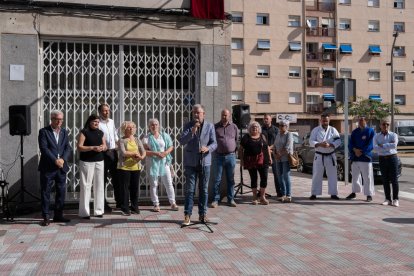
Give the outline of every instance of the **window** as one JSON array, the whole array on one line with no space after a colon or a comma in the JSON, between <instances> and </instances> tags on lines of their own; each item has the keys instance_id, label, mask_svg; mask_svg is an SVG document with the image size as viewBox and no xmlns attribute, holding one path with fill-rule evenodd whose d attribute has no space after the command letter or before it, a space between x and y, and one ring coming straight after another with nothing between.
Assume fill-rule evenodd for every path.
<instances>
[{"instance_id":1,"label":"window","mask_svg":"<svg viewBox=\"0 0 414 276\"><path fill-rule=\"evenodd\" d=\"M368 0L367 5L368 3L368 7L379 7L380 5L380 0Z\"/></svg>"},{"instance_id":2,"label":"window","mask_svg":"<svg viewBox=\"0 0 414 276\"><path fill-rule=\"evenodd\" d=\"M301 26L300 21L300 16L293 15L289 15L288 22L288 26L291 27L299 27Z\"/></svg>"},{"instance_id":3,"label":"window","mask_svg":"<svg viewBox=\"0 0 414 276\"><path fill-rule=\"evenodd\" d=\"M380 22L377 20L369 20L368 23L368 31L375 32L379 32L380 30Z\"/></svg>"},{"instance_id":4,"label":"window","mask_svg":"<svg viewBox=\"0 0 414 276\"><path fill-rule=\"evenodd\" d=\"M232 22L235 23L243 23L243 13L241 12L232 12Z\"/></svg>"},{"instance_id":5,"label":"window","mask_svg":"<svg viewBox=\"0 0 414 276\"><path fill-rule=\"evenodd\" d=\"M395 95L394 103L397 105L405 105L406 103L406 96L404 95Z\"/></svg>"},{"instance_id":6,"label":"window","mask_svg":"<svg viewBox=\"0 0 414 276\"><path fill-rule=\"evenodd\" d=\"M404 82L406 79L406 73L403 71L394 71L394 80L397 81Z\"/></svg>"},{"instance_id":7,"label":"window","mask_svg":"<svg viewBox=\"0 0 414 276\"><path fill-rule=\"evenodd\" d=\"M368 80L371 81L376 81L380 80L380 71L376 70L372 70L368 71Z\"/></svg>"},{"instance_id":8,"label":"window","mask_svg":"<svg viewBox=\"0 0 414 276\"><path fill-rule=\"evenodd\" d=\"M259 25L269 25L269 14L265 14L259 13L258 15L257 13L256 20L256 24Z\"/></svg>"},{"instance_id":9,"label":"window","mask_svg":"<svg viewBox=\"0 0 414 276\"><path fill-rule=\"evenodd\" d=\"M397 32L405 32L405 23L403 22L394 22L394 31Z\"/></svg>"},{"instance_id":10,"label":"window","mask_svg":"<svg viewBox=\"0 0 414 276\"><path fill-rule=\"evenodd\" d=\"M241 64L233 64L232 67L232 76L243 76L244 74L244 66Z\"/></svg>"},{"instance_id":11,"label":"window","mask_svg":"<svg viewBox=\"0 0 414 276\"><path fill-rule=\"evenodd\" d=\"M258 97L257 99L258 103L270 103L270 92L258 92Z\"/></svg>"},{"instance_id":12,"label":"window","mask_svg":"<svg viewBox=\"0 0 414 276\"><path fill-rule=\"evenodd\" d=\"M368 99L372 101L375 101L382 102L382 99L380 94L369 94L369 95Z\"/></svg>"},{"instance_id":13,"label":"window","mask_svg":"<svg viewBox=\"0 0 414 276\"><path fill-rule=\"evenodd\" d=\"M394 8L400 9L404 9L405 7L405 0L394 0Z\"/></svg>"},{"instance_id":14,"label":"window","mask_svg":"<svg viewBox=\"0 0 414 276\"><path fill-rule=\"evenodd\" d=\"M306 97L306 103L309 104L317 104L319 103L320 95L311 95L307 94Z\"/></svg>"},{"instance_id":15,"label":"window","mask_svg":"<svg viewBox=\"0 0 414 276\"><path fill-rule=\"evenodd\" d=\"M302 49L301 42L299 41L292 41L290 42L289 43L289 51L301 51Z\"/></svg>"},{"instance_id":16,"label":"window","mask_svg":"<svg viewBox=\"0 0 414 276\"><path fill-rule=\"evenodd\" d=\"M350 30L351 28L351 19L340 19L339 22L339 29L342 30Z\"/></svg>"},{"instance_id":17,"label":"window","mask_svg":"<svg viewBox=\"0 0 414 276\"><path fill-rule=\"evenodd\" d=\"M301 92L289 92L289 96L288 103L291 104L301 104Z\"/></svg>"},{"instance_id":18,"label":"window","mask_svg":"<svg viewBox=\"0 0 414 276\"><path fill-rule=\"evenodd\" d=\"M258 39L257 42L257 49L260 50L270 50L270 40L266 39Z\"/></svg>"},{"instance_id":19,"label":"window","mask_svg":"<svg viewBox=\"0 0 414 276\"><path fill-rule=\"evenodd\" d=\"M290 66L289 69L289 77L292 78L300 78L301 76L301 67L295 66Z\"/></svg>"},{"instance_id":20,"label":"window","mask_svg":"<svg viewBox=\"0 0 414 276\"><path fill-rule=\"evenodd\" d=\"M405 51L405 47L403 46L395 46L393 52L393 56L396 57L404 57L406 56Z\"/></svg>"},{"instance_id":21,"label":"window","mask_svg":"<svg viewBox=\"0 0 414 276\"><path fill-rule=\"evenodd\" d=\"M232 102L243 102L244 100L244 95L243 91L232 91L232 97L231 95Z\"/></svg>"},{"instance_id":22,"label":"window","mask_svg":"<svg viewBox=\"0 0 414 276\"><path fill-rule=\"evenodd\" d=\"M258 65L257 68L257 76L260 77L268 77L270 74L270 66L266 65Z\"/></svg>"},{"instance_id":23,"label":"window","mask_svg":"<svg viewBox=\"0 0 414 276\"><path fill-rule=\"evenodd\" d=\"M241 38L232 38L231 48L234 50L239 50L243 49L243 39Z\"/></svg>"},{"instance_id":24,"label":"window","mask_svg":"<svg viewBox=\"0 0 414 276\"><path fill-rule=\"evenodd\" d=\"M342 78L352 78L352 69L350 68L341 68L339 73L339 77Z\"/></svg>"},{"instance_id":25,"label":"window","mask_svg":"<svg viewBox=\"0 0 414 276\"><path fill-rule=\"evenodd\" d=\"M339 0L339 4L342 5L351 5L351 0Z\"/></svg>"}]
</instances>

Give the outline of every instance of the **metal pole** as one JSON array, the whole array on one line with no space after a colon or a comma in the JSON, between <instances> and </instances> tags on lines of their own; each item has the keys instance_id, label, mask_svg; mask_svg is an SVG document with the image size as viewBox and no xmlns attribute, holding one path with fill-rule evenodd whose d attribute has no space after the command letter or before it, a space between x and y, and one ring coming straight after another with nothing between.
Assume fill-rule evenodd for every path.
<instances>
[{"instance_id":1,"label":"metal pole","mask_svg":"<svg viewBox=\"0 0 414 276\"><path fill-rule=\"evenodd\" d=\"M398 32L394 32L393 35L394 38L391 50L391 59L390 63L391 69L391 125L390 127L392 132L396 131L395 130L394 125L395 127L394 120L394 100L395 102L394 95L394 69L393 60L394 52L393 52L395 45L396 41L396 37L397 39L399 33Z\"/></svg>"},{"instance_id":2,"label":"metal pole","mask_svg":"<svg viewBox=\"0 0 414 276\"><path fill-rule=\"evenodd\" d=\"M344 128L345 126L344 135L344 151L345 155L344 166L344 177L345 185L348 185L349 181L349 156L348 145L349 122L348 115L349 111L348 102L349 101L348 88L349 87L347 78L345 78L344 81L344 103L343 101L344 107Z\"/></svg>"}]
</instances>

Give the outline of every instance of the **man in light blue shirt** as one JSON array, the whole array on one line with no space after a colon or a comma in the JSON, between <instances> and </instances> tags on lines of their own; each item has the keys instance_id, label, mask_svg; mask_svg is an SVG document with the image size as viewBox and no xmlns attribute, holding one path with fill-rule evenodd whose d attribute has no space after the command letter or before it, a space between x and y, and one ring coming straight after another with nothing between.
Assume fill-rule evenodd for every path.
<instances>
[{"instance_id":1,"label":"man in light blue shirt","mask_svg":"<svg viewBox=\"0 0 414 276\"><path fill-rule=\"evenodd\" d=\"M378 153L379 157L379 161L380 169L382 177L385 196L385 200L381 205L392 205L398 208L399 204L399 200L398 195L399 190L398 177L398 158L397 154L398 136L396 133L389 131L390 119L383 119L380 126L381 132L377 133L374 138L374 150ZM390 181L392 185L392 201L391 196Z\"/></svg>"}]
</instances>

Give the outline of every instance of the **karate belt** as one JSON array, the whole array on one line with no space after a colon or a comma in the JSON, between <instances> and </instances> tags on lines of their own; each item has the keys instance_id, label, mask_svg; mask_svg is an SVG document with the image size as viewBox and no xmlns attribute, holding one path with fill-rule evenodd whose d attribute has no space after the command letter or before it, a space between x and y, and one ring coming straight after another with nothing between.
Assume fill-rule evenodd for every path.
<instances>
[{"instance_id":1,"label":"karate belt","mask_svg":"<svg viewBox=\"0 0 414 276\"><path fill-rule=\"evenodd\" d=\"M335 163L335 161L332 155L335 152L328 153L324 153L315 151L315 153L321 155L322 157L322 163L325 167L324 160L324 158L327 156L331 156L331 158L333 166L337 165Z\"/></svg>"}]
</instances>

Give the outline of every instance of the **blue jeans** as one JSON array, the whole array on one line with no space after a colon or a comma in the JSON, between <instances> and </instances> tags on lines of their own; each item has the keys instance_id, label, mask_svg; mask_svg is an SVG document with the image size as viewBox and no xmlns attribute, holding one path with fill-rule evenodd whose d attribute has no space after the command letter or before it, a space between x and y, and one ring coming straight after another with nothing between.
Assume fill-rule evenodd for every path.
<instances>
[{"instance_id":1,"label":"blue jeans","mask_svg":"<svg viewBox=\"0 0 414 276\"><path fill-rule=\"evenodd\" d=\"M278 181L280 186L282 196L291 196L291 190L290 171L290 166L288 161L283 161L281 162L277 161L276 164L278 177Z\"/></svg>"},{"instance_id":2,"label":"blue jeans","mask_svg":"<svg viewBox=\"0 0 414 276\"><path fill-rule=\"evenodd\" d=\"M399 199L398 195L399 191L398 176L397 178L398 172L398 158L397 156L393 156L388 158L380 157L379 158L379 164L382 177L383 181L384 192L386 200L392 201L391 200L391 196L390 181L392 185L392 198L393 200L397 200Z\"/></svg>"},{"instance_id":3,"label":"blue jeans","mask_svg":"<svg viewBox=\"0 0 414 276\"><path fill-rule=\"evenodd\" d=\"M272 172L274 176L274 181L276 193L277 198L282 196L282 194L279 182L279 176L278 178L276 159L272 157L272 163L271 168L272 166Z\"/></svg>"},{"instance_id":4,"label":"blue jeans","mask_svg":"<svg viewBox=\"0 0 414 276\"><path fill-rule=\"evenodd\" d=\"M236 162L235 154L233 152L232 154L222 155L216 154L214 162L214 173L215 173L213 190L214 194L213 201L220 202L220 186L222 177L223 169L224 168L226 176L227 186L227 199L229 203L234 200L234 187L235 183L234 178L234 174Z\"/></svg>"},{"instance_id":5,"label":"blue jeans","mask_svg":"<svg viewBox=\"0 0 414 276\"><path fill-rule=\"evenodd\" d=\"M210 166L203 166L202 171L198 171L197 167L187 166L184 169L184 174L186 178L185 187L185 193L184 214L192 216L192 212L194 201L194 197L196 185L197 177L198 179L199 193L198 207L199 211L199 215L205 215L207 211L208 195L208 185L210 174Z\"/></svg>"}]
</instances>

